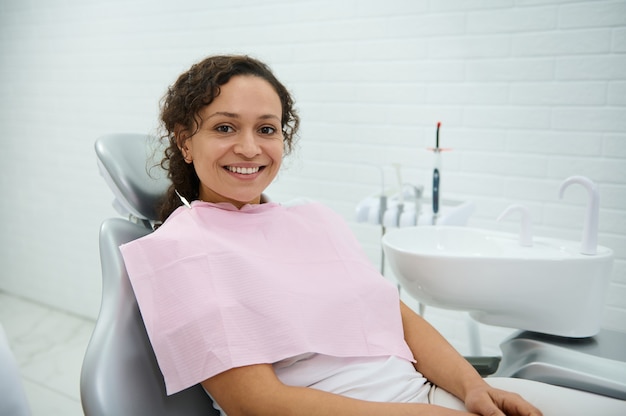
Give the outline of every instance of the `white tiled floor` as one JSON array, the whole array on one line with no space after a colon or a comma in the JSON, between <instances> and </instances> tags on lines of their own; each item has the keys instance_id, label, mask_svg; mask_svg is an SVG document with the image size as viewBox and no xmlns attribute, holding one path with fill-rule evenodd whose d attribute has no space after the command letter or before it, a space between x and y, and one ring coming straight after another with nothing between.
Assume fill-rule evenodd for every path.
<instances>
[{"instance_id":1,"label":"white tiled floor","mask_svg":"<svg viewBox=\"0 0 626 416\"><path fill-rule=\"evenodd\" d=\"M23 383L33 416L72 416L83 415L80 402L79 383L82 360L94 326L94 321L82 318L5 293L0 291L0 320L8 338L10 347L19 365Z\"/></svg>"}]
</instances>

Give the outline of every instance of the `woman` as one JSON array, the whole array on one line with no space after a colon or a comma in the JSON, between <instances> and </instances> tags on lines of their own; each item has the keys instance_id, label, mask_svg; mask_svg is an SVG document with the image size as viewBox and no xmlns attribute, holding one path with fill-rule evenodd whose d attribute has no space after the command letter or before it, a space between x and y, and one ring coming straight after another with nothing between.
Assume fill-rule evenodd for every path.
<instances>
[{"instance_id":1,"label":"woman","mask_svg":"<svg viewBox=\"0 0 626 416\"><path fill-rule=\"evenodd\" d=\"M320 204L308 203L287 206L269 202L262 193L278 174L284 153L291 150L299 121L290 95L265 64L245 56L211 56L182 74L163 99L161 116L169 144L163 164L172 182L161 209L163 225L150 235L121 247L142 315L170 395L200 382L223 414L312 415L439 415L468 414L491 415L542 415L539 410L519 396L490 386L428 323L399 301L396 289L374 270L343 220Z\"/></svg>"}]
</instances>

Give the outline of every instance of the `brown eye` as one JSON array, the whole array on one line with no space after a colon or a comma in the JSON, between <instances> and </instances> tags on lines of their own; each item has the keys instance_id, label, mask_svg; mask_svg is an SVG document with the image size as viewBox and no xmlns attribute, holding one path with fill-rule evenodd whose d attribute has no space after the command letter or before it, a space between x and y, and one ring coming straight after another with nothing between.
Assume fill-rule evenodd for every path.
<instances>
[{"instance_id":1,"label":"brown eye","mask_svg":"<svg viewBox=\"0 0 626 416\"><path fill-rule=\"evenodd\" d=\"M219 125L221 126L217 126L216 129L218 132L225 133L229 133L233 131L232 127L231 127L227 125Z\"/></svg>"},{"instance_id":2,"label":"brown eye","mask_svg":"<svg viewBox=\"0 0 626 416\"><path fill-rule=\"evenodd\" d=\"M264 127L263 127L259 130L261 134L268 135L274 134L276 131L276 129L272 127L266 126Z\"/></svg>"}]
</instances>

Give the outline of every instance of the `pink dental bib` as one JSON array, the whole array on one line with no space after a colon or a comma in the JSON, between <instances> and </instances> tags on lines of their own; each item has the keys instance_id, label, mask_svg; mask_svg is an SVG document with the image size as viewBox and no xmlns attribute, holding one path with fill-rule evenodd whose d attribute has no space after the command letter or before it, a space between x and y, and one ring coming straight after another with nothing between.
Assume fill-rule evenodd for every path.
<instances>
[{"instance_id":1,"label":"pink dental bib","mask_svg":"<svg viewBox=\"0 0 626 416\"><path fill-rule=\"evenodd\" d=\"M173 394L231 368L255 364L272 363L301 354L310 352L340 357L396 356L412 361L412 354L404 341L397 289L373 267L345 222L328 208L316 203L287 207L272 203L245 206L240 210L229 204L213 204L195 201L190 208L180 207L156 232L120 247L155 355L165 380L167 393Z\"/></svg>"}]
</instances>

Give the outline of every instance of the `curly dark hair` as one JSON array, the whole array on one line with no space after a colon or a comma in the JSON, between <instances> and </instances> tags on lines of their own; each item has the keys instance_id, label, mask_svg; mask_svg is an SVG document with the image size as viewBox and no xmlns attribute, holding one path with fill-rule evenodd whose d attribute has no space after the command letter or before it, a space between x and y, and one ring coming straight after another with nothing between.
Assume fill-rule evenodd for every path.
<instances>
[{"instance_id":1,"label":"curly dark hair","mask_svg":"<svg viewBox=\"0 0 626 416\"><path fill-rule=\"evenodd\" d=\"M161 163L172 183L157 209L160 221L164 221L177 208L182 204L177 192L189 201L197 200L199 192L200 182L192 164L186 163L179 147L176 132L184 128L194 134L198 131L202 121L199 115L200 110L211 103L220 93L220 87L228 82L233 76L242 75L257 76L267 81L274 89L279 97L282 109L281 120L285 154L289 154L293 148L299 124L299 118L294 106L294 101L286 88L274 75L269 67L262 62L249 56L233 55L211 56L191 66L189 70L180 75L161 100L161 121L164 132L161 138L167 145Z\"/></svg>"}]
</instances>

